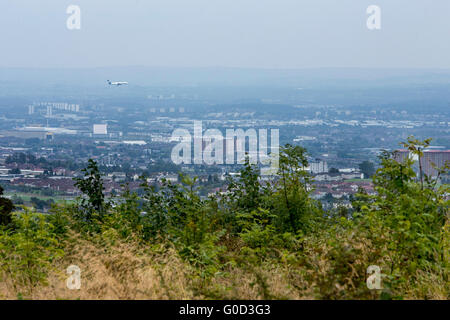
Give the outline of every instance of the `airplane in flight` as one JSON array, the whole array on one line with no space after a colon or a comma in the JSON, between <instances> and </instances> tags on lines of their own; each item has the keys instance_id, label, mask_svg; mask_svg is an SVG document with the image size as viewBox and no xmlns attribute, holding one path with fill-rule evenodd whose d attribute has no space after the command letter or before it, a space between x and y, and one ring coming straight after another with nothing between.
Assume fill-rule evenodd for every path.
<instances>
[{"instance_id":1,"label":"airplane in flight","mask_svg":"<svg viewBox=\"0 0 450 320\"><path fill-rule=\"evenodd\" d=\"M108 84L114 86L128 85L128 82L112 82L109 80L107 80Z\"/></svg>"}]
</instances>

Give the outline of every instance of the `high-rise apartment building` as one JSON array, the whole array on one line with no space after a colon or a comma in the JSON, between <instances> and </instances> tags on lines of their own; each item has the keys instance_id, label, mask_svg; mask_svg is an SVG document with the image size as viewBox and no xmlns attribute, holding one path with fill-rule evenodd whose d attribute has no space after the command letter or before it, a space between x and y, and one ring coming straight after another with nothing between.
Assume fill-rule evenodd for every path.
<instances>
[{"instance_id":1,"label":"high-rise apartment building","mask_svg":"<svg viewBox=\"0 0 450 320\"><path fill-rule=\"evenodd\" d=\"M438 172L435 168L440 168L445 165L446 161L450 162L450 150L423 150L422 165L423 173L430 176L435 177L437 176ZM396 149L395 160L401 162L405 159L410 156L410 151L403 149L397 151ZM415 166L418 167L418 164Z\"/></svg>"}]
</instances>

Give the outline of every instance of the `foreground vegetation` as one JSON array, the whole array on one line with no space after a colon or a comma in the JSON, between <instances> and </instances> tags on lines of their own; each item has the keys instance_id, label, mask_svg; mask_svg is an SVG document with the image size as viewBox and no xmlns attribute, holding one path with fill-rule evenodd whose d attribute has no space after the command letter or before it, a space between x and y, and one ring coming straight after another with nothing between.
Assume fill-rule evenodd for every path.
<instances>
[{"instance_id":1,"label":"foreground vegetation","mask_svg":"<svg viewBox=\"0 0 450 320\"><path fill-rule=\"evenodd\" d=\"M85 177L75 183L84 195L77 203L54 205L49 215L38 214L27 208L14 212L5 199L0 202L0 298L7 299L449 299L449 188L420 173L418 179L412 168L412 160L398 162L387 152L380 156L381 166L373 177L376 194L368 195L362 190L354 197L352 209L342 207L331 211L324 211L319 203L311 198L312 179L304 169L307 165L306 150L288 145L281 150L279 178L271 183L262 183L257 169L247 163L238 180L230 180L227 192L204 199L198 196L197 180L183 175L181 184L164 183L160 189L144 184L145 195L140 197L126 189L119 199L106 199L100 173L94 160L84 171ZM379 265L382 275L382 289L367 289L367 267ZM81 289L68 290L66 268L76 264L81 270ZM422 142L411 138L404 145L419 156L430 140ZM441 172L449 171L447 165Z\"/></svg>"}]
</instances>

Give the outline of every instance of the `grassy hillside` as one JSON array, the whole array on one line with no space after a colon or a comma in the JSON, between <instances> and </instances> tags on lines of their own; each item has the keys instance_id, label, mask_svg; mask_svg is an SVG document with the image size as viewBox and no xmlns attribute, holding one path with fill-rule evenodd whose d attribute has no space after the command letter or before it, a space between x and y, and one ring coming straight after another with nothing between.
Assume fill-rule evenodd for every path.
<instances>
[{"instance_id":1,"label":"grassy hillside","mask_svg":"<svg viewBox=\"0 0 450 320\"><path fill-rule=\"evenodd\" d=\"M382 166L373 178L376 194L371 196L361 190L354 200L353 209L339 208L333 211L324 211L319 203L310 197L312 179L303 169L306 165L306 150L288 145L281 149L279 179L269 184L261 182L257 169L247 163L238 180L230 180L228 191L205 200L199 197L196 179L184 176L180 185L165 183L161 191L145 185L146 195L140 197L125 190L114 205L104 198L101 175L95 162L91 161L85 171L85 176L76 182L83 195L76 203L55 205L49 215L38 214L26 208L13 213L3 210L0 216L0 298L7 299L449 299L449 188L428 177L417 179L410 160L398 164L388 152L380 157ZM65 270L75 264L81 271L81 286L79 290L69 290L66 283L69 276ZM382 274L380 288L372 280L369 266L378 266ZM406 146L421 155L420 142L410 139Z\"/></svg>"}]
</instances>

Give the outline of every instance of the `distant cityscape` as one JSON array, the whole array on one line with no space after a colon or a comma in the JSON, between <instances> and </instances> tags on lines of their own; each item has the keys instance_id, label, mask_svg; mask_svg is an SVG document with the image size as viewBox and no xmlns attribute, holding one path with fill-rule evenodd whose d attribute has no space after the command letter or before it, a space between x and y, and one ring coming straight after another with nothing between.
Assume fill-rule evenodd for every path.
<instances>
[{"instance_id":1,"label":"distant cityscape","mask_svg":"<svg viewBox=\"0 0 450 320\"><path fill-rule=\"evenodd\" d=\"M179 172L199 177L202 196L226 190L227 178L237 175L242 164L175 164L171 159L171 151L178 141L172 134L177 128L192 131L194 121L202 121L204 133L211 128L223 132L230 129L279 130L279 146L287 144L303 146L308 151L309 165L306 169L315 177L313 197L321 200L325 206L349 205L353 194L361 188L373 193L371 178L380 163L378 157L383 150L399 150L399 162L408 154L399 144L411 135L421 138L433 138L431 146L425 151L422 165L425 175L436 176L435 166L442 166L450 158L450 110L447 97L448 93L441 84L436 85L426 101L411 97L417 94L417 88L405 88L380 91L373 99L374 90L369 87L347 89L335 84L332 90L321 89L319 85L302 87L286 85L269 89L265 87L177 86L172 87L134 86L132 81L128 87L115 88L86 86L73 88L63 84L61 93L55 94L52 88L43 87L39 92L29 92L18 83L0 97L0 181L7 195L17 203L37 203L40 210L47 210L54 201L71 201L79 194L72 179L78 176L89 159L95 159L105 176L105 190L108 195L120 194L126 187L139 193L143 179L158 186L162 180L177 181ZM442 183L449 183L448 173L438 177ZM203 151L207 146L205 140L202 145Z\"/></svg>"}]
</instances>

